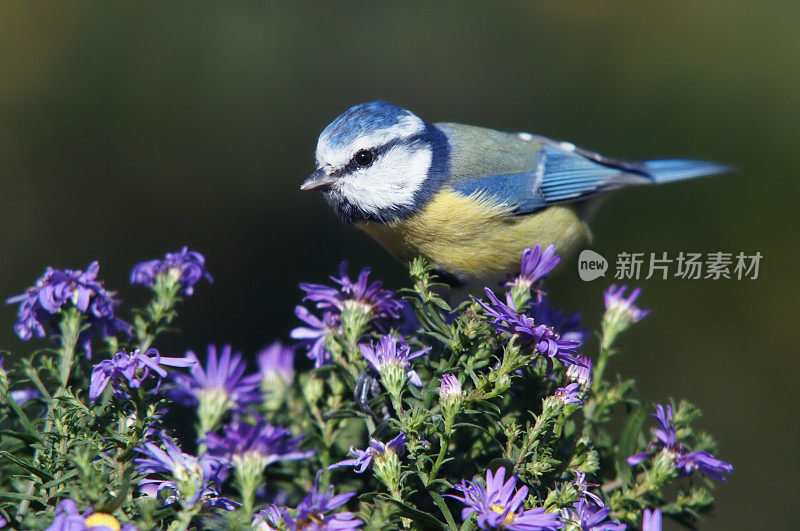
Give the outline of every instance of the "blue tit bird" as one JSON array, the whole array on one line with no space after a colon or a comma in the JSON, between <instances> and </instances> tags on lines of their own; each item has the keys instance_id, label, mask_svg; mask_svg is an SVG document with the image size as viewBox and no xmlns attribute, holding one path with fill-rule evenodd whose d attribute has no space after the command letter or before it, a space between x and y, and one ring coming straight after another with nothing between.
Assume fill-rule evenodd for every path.
<instances>
[{"instance_id":1,"label":"blue tit bird","mask_svg":"<svg viewBox=\"0 0 800 531\"><path fill-rule=\"evenodd\" d=\"M511 272L518 268L523 250L538 242L544 246L554 244L559 252L567 252L591 235L582 214L588 200L608 191L628 186L665 183L726 172L728 167L715 163L682 159L667 159L630 162L609 158L571 144L528 133L510 133L455 123L428 123L409 111L385 102L377 101L354 106L336 118L320 134L316 149L317 170L301 185L301 190L320 190L344 222L362 229L404 262L420 255L438 268L462 280Z\"/></svg>"}]
</instances>

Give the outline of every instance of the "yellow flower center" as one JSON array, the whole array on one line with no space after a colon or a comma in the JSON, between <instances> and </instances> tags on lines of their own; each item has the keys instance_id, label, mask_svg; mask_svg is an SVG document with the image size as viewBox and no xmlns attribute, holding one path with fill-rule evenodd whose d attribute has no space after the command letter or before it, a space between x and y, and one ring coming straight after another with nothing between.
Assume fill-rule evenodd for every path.
<instances>
[{"instance_id":1,"label":"yellow flower center","mask_svg":"<svg viewBox=\"0 0 800 531\"><path fill-rule=\"evenodd\" d=\"M501 514L506 511L506 507L498 504L493 504L491 508L495 513ZM510 510L503 522L505 524L510 524L514 522L514 515Z\"/></svg>"},{"instance_id":2,"label":"yellow flower center","mask_svg":"<svg viewBox=\"0 0 800 531\"><path fill-rule=\"evenodd\" d=\"M307 516L303 520L299 520L296 524L298 530L301 530L309 528L319 528L320 525L324 523L324 517L323 513L312 513Z\"/></svg>"},{"instance_id":3,"label":"yellow flower center","mask_svg":"<svg viewBox=\"0 0 800 531\"><path fill-rule=\"evenodd\" d=\"M106 513L99 513L94 513L87 517L84 523L87 528L90 528L94 526L105 526L115 531L120 531L121 526L118 520L114 517Z\"/></svg>"}]
</instances>

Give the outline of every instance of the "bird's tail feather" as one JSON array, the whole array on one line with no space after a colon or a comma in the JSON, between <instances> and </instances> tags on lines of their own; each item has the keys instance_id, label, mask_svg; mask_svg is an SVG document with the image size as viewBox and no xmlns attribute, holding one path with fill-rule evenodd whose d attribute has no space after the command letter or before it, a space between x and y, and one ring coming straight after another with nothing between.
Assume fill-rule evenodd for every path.
<instances>
[{"instance_id":1,"label":"bird's tail feather","mask_svg":"<svg viewBox=\"0 0 800 531\"><path fill-rule=\"evenodd\" d=\"M663 159L659 160L652 160L643 162L644 170L656 183L664 183L699 177L731 172L732 168L718 163L695 160L683 159Z\"/></svg>"}]
</instances>

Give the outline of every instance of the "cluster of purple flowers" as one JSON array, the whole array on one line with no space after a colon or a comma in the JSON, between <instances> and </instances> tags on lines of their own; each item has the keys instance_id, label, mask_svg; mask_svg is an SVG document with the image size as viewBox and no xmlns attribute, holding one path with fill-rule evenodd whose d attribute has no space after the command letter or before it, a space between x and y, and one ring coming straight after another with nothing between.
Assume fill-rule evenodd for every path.
<instances>
[{"instance_id":1,"label":"cluster of purple flowers","mask_svg":"<svg viewBox=\"0 0 800 531\"><path fill-rule=\"evenodd\" d=\"M95 332L104 337L117 333L130 334L130 326L115 315L115 310L118 304L113 298L115 293L106 290L97 278L99 271L99 264L95 261L90 264L85 271L48 268L35 284L24 293L10 298L6 302L10 304L19 303L15 331L22 340L28 340L35 336L42 338L48 333L54 331L55 317L63 309L70 307L77 309L87 320L91 327L81 333L79 340L89 357L91 353L91 337Z\"/></svg>"},{"instance_id":2,"label":"cluster of purple flowers","mask_svg":"<svg viewBox=\"0 0 800 531\"><path fill-rule=\"evenodd\" d=\"M722 474L730 474L733 470L733 466L714 457L709 451L698 451L688 452L682 443L677 440L675 425L672 420L674 412L669 404L665 407L659 404L654 415L659 426L653 429L653 434L657 438L649 446L649 450L632 456L627 459L629 465L634 466L643 462L660 451L666 452L672 459L679 474L685 476L697 471L721 481L727 480Z\"/></svg>"},{"instance_id":3,"label":"cluster of purple flowers","mask_svg":"<svg viewBox=\"0 0 800 531\"><path fill-rule=\"evenodd\" d=\"M383 288L380 281L369 283L368 279L371 269L363 268L354 282L347 274L348 263L345 261L340 264L339 277L332 276L331 280L340 287L336 288L320 284L304 283L300 284L300 288L307 293L302 300L314 303L317 309L322 311L322 318L318 317L302 306L297 306L295 310L296 316L306 325L294 329L291 333L291 337L300 341L307 349L309 358L314 360L315 366L319 367L330 362L330 354L326 348L326 341L331 334L338 333L342 326L342 318L348 313L357 315L360 321L377 323L388 318L400 319L407 305L391 291Z\"/></svg>"},{"instance_id":4,"label":"cluster of purple flowers","mask_svg":"<svg viewBox=\"0 0 800 531\"><path fill-rule=\"evenodd\" d=\"M205 366L191 350L184 358L162 357L156 349L121 351L93 366L88 397L94 404L110 385L117 400L129 398L132 390L146 387L156 393L168 375L174 385L168 392L173 401L196 408L200 419L199 454L188 454L158 426L150 425L136 451L135 468L144 477L138 485L142 494L188 509L216 508L231 512L240 507L252 514L257 484L262 487L265 468L277 462L307 460L317 452L301 448L306 439L281 426L271 424L255 410L275 412L282 402L269 409L269 396L284 393L294 379L294 349L275 342L258 355L259 372L247 375L246 361L227 344L220 350L209 344ZM344 334L356 324L355 341L366 364L377 372L395 402L403 403L398 390L409 382L423 388L421 376L413 369L410 361L428 353L431 347L414 351L403 336L385 332L384 321L401 319L409 306L378 281L369 283L370 268L362 269L354 281L347 275L347 263L342 261L338 276L330 277L337 287L303 283L304 301L313 304L319 315L301 305L294 312L304 324L290 334L304 345L317 368L331 361L326 342L333 334ZM489 288L484 289L489 302L477 301L493 328L540 356L552 373L554 360L566 367L566 382L549 397L565 405L582 405L591 382L592 361L577 352L586 335L576 314L567 316L553 307L539 289L527 295L561 260L552 244L544 249L538 244L524 251L519 275L505 285L511 287L504 302ZM576 472L577 501L557 513L538 507L524 509L529 490L526 485L517 486L518 478L503 467L486 470L485 481L461 481L449 497L462 503L461 519L473 518L483 530L554 531L568 526L585 531L620 531L627 527L611 518L611 512L600 497L591 492L584 473ZM48 269L32 289L7 301L20 304L15 330L22 339L45 336L54 326L54 317L66 307L78 309L90 326L84 333L130 333L130 326L114 316L117 303L97 279L98 266L96 261L84 271ZM295 508L271 505L254 516L254 529L346 530L359 528L365 523L350 512L335 512L356 496L356 491L335 495L333 484L323 491L319 488L320 471L305 498ZM687 475L696 470L723 481L734 468L705 451L689 452L677 438L672 408L657 405L655 439L646 451L627 458L632 467L663 451L671 459L679 475ZM202 254L184 249L134 266L129 281L158 289L169 286L173 297L179 290L189 296L198 282L211 279ZM408 450L406 433L401 432L386 444L371 437L365 450L349 446L350 457L328 466L328 470L349 466L359 475L371 469L398 502L401 498L403 476L399 457ZM650 313L635 306L639 288L626 295L627 286L613 286L606 292L604 325L612 336ZM70 499L60 502L50 530L95 529L135 529L105 513L80 512ZM455 374L441 374L439 393L442 416L450 430L466 396ZM231 470L235 472L243 505L218 495ZM661 511L645 510L643 531L661 531ZM366 330L376 332L377 342L361 342ZM189 368L189 374L168 372L167 367ZM81 335L89 354L88 336Z\"/></svg>"},{"instance_id":5,"label":"cluster of purple flowers","mask_svg":"<svg viewBox=\"0 0 800 531\"><path fill-rule=\"evenodd\" d=\"M166 253L163 259L155 259L139 263L131 270L130 280L131 284L138 284L150 287L155 285L159 276L164 275L179 283L184 294L193 295L194 286L203 279L212 282L212 277L206 269L204 256L198 252L190 251L185 245L180 251L173 253Z\"/></svg>"},{"instance_id":6,"label":"cluster of purple flowers","mask_svg":"<svg viewBox=\"0 0 800 531\"><path fill-rule=\"evenodd\" d=\"M156 349L151 348L143 353L138 349L131 353L123 350L113 355L110 360L104 360L96 364L92 370L89 391L89 398L91 402L96 402L110 382L117 398L127 396L130 389L140 388L149 379L154 383L154 392L158 392L162 379L166 377L168 373L164 366L173 367L192 367L196 364L196 360L187 358L162 357Z\"/></svg>"}]
</instances>

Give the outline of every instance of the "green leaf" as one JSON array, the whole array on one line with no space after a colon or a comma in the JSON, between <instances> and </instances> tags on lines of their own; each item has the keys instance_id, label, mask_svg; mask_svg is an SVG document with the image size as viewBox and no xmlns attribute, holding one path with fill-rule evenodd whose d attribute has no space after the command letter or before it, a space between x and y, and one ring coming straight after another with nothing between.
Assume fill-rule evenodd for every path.
<instances>
[{"instance_id":1,"label":"green leaf","mask_svg":"<svg viewBox=\"0 0 800 531\"><path fill-rule=\"evenodd\" d=\"M633 473L631 467L627 464L626 459L634 454L640 433L647 417L647 411L640 403L630 414L628 419L621 433L616 458L616 467L618 475L624 482L626 490L633 480Z\"/></svg>"},{"instance_id":2,"label":"green leaf","mask_svg":"<svg viewBox=\"0 0 800 531\"><path fill-rule=\"evenodd\" d=\"M429 493L434 502L438 506L446 520L449 527L449 529L456 529L457 526L451 512L439 493L429 491Z\"/></svg>"},{"instance_id":3,"label":"green leaf","mask_svg":"<svg viewBox=\"0 0 800 531\"><path fill-rule=\"evenodd\" d=\"M38 441L39 439L27 433L23 432L18 432L10 430L0 430L0 436L5 436L15 438L20 440L28 444L30 444Z\"/></svg>"},{"instance_id":4,"label":"green leaf","mask_svg":"<svg viewBox=\"0 0 800 531\"><path fill-rule=\"evenodd\" d=\"M0 394L2 396L4 403L8 405L23 425L28 433L37 440L41 442L42 438L41 435L21 408L5 389L0 388Z\"/></svg>"},{"instance_id":5,"label":"green leaf","mask_svg":"<svg viewBox=\"0 0 800 531\"><path fill-rule=\"evenodd\" d=\"M40 488L43 489L49 489L60 485L70 480L74 477L78 475L78 470L72 470L68 472L68 473L61 477L52 481L42 484Z\"/></svg>"},{"instance_id":6,"label":"green leaf","mask_svg":"<svg viewBox=\"0 0 800 531\"><path fill-rule=\"evenodd\" d=\"M368 416L356 410L342 409L327 412L322 416L324 420L328 420L340 418L352 418L356 417L361 418L365 418Z\"/></svg>"},{"instance_id":7,"label":"green leaf","mask_svg":"<svg viewBox=\"0 0 800 531\"><path fill-rule=\"evenodd\" d=\"M35 466L28 462L18 458L6 451L0 451L0 457L3 457L30 472L45 481L51 481L54 477L47 472Z\"/></svg>"},{"instance_id":8,"label":"green leaf","mask_svg":"<svg viewBox=\"0 0 800 531\"><path fill-rule=\"evenodd\" d=\"M446 529L445 524L429 513L416 509L405 503L394 499L385 494L377 496L379 498L396 506L399 510L399 514L403 517L407 518L423 525L423 528L428 529L434 528L437 529Z\"/></svg>"},{"instance_id":9,"label":"green leaf","mask_svg":"<svg viewBox=\"0 0 800 531\"><path fill-rule=\"evenodd\" d=\"M360 494L358 497L359 500L365 502L370 502L374 500L376 498L381 495L380 493L376 492L368 492L366 493Z\"/></svg>"},{"instance_id":10,"label":"green leaf","mask_svg":"<svg viewBox=\"0 0 800 531\"><path fill-rule=\"evenodd\" d=\"M444 300L437 297L435 297L430 300L430 302L434 304L446 312L451 313L452 309Z\"/></svg>"},{"instance_id":11,"label":"green leaf","mask_svg":"<svg viewBox=\"0 0 800 531\"><path fill-rule=\"evenodd\" d=\"M20 500L28 500L28 501L41 503L42 505L46 505L44 498L32 495L28 495L23 493L12 492L0 491L0 498L4 498Z\"/></svg>"}]
</instances>

